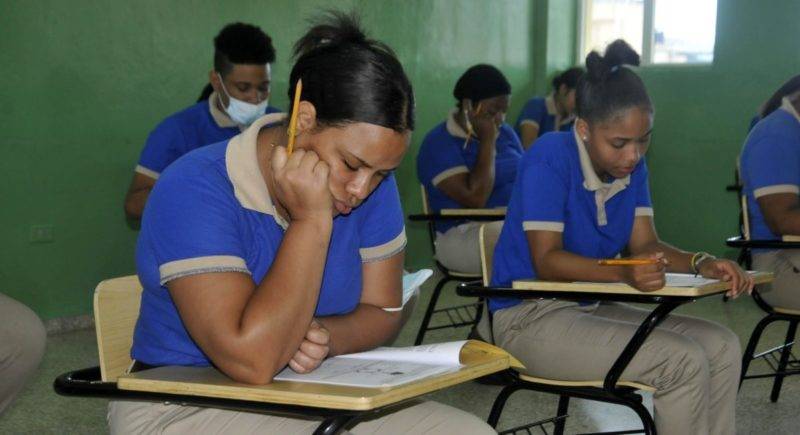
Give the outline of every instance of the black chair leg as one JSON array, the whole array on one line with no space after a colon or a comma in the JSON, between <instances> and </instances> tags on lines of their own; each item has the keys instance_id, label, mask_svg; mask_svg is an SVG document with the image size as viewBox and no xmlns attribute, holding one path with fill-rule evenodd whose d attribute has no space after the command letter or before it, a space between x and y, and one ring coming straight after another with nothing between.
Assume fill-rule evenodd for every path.
<instances>
[{"instance_id":1,"label":"black chair leg","mask_svg":"<svg viewBox=\"0 0 800 435\"><path fill-rule=\"evenodd\" d=\"M652 417L648 411L643 404L630 402L628 405L639 417L643 425L643 432L647 435L653 435L657 434L654 421Z\"/></svg>"},{"instance_id":2,"label":"black chair leg","mask_svg":"<svg viewBox=\"0 0 800 435\"><path fill-rule=\"evenodd\" d=\"M511 395L522 387L520 384L515 382L505 386L498 395L492 407L487 423L495 429L497 425L506 402Z\"/></svg>"},{"instance_id":3,"label":"black chair leg","mask_svg":"<svg viewBox=\"0 0 800 435\"><path fill-rule=\"evenodd\" d=\"M788 361L791 354L792 344L797 330L798 324L798 320L790 320L787 332L786 339L784 343L785 345L781 352L781 356L778 368L778 373L775 377L770 398L772 402L777 402L785 375L783 374L786 370Z\"/></svg>"},{"instance_id":4,"label":"black chair leg","mask_svg":"<svg viewBox=\"0 0 800 435\"><path fill-rule=\"evenodd\" d=\"M748 342L748 344L743 354L742 365L740 377L739 389L740 389L754 355L755 349L766 326L775 320L773 314L769 314L762 319L761 319L755 327Z\"/></svg>"},{"instance_id":5,"label":"black chair leg","mask_svg":"<svg viewBox=\"0 0 800 435\"><path fill-rule=\"evenodd\" d=\"M444 276L437 284L434 290L429 303L426 309L424 316L414 343L416 345L422 344L423 340L431 319L432 315L441 292L445 284L452 280L449 276Z\"/></svg>"},{"instance_id":6,"label":"black chair leg","mask_svg":"<svg viewBox=\"0 0 800 435\"><path fill-rule=\"evenodd\" d=\"M565 430L566 419L568 412L570 397L566 395L560 395L559 399L556 418L557 417L558 419L555 424L554 431L554 435L563 435Z\"/></svg>"}]
</instances>

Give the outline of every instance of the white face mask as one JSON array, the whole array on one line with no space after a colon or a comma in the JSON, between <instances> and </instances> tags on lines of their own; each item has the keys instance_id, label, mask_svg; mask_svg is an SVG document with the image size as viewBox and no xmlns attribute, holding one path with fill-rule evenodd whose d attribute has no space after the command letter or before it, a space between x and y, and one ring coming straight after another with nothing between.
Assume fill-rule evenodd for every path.
<instances>
[{"instance_id":1,"label":"white face mask","mask_svg":"<svg viewBox=\"0 0 800 435\"><path fill-rule=\"evenodd\" d=\"M229 104L225 109L229 117L238 124L248 126L254 122L255 120L264 115L268 102L268 98L257 104L254 104L234 98L228 93L223 82L221 75L218 74L222 88L229 100Z\"/></svg>"}]
</instances>

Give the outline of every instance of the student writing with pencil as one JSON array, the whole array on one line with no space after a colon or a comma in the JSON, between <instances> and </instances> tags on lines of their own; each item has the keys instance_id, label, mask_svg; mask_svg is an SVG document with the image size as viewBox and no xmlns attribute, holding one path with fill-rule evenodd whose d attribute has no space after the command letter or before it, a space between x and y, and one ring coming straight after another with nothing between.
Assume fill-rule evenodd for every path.
<instances>
[{"instance_id":1,"label":"student writing with pencil","mask_svg":"<svg viewBox=\"0 0 800 435\"><path fill-rule=\"evenodd\" d=\"M426 191L431 209L436 212L444 208L485 208L506 207L523 150L514 130L504 120L510 101L511 87L502 72L490 65L480 64L469 68L458 80L452 92L458 104L450 112L446 120L427 133L421 145L417 160L417 171L419 179ZM435 254L438 261L448 269L462 273L481 274L478 240L479 223L470 221L443 221L436 224Z\"/></svg>"},{"instance_id":2,"label":"student writing with pencil","mask_svg":"<svg viewBox=\"0 0 800 435\"><path fill-rule=\"evenodd\" d=\"M291 126L282 115L264 115L238 136L185 155L166 170L154 188L145 211L137 249L137 270L144 289L132 351L133 371L164 365L214 366L235 381L253 384L267 384L285 365L300 373L312 371L328 356L371 349L389 341L400 328L401 279L405 242L403 217L393 173L407 149L414 122L414 98L409 80L391 49L364 36L354 17L331 12L325 21L311 29L295 46L295 62L289 80L291 97L296 88ZM113 400L108 407L111 433L312 433L320 421L217 409ZM476 417L439 403L416 401L374 416L348 429L355 433L491 433L491 428Z\"/></svg>"},{"instance_id":3,"label":"student writing with pencil","mask_svg":"<svg viewBox=\"0 0 800 435\"><path fill-rule=\"evenodd\" d=\"M653 127L653 106L641 79L627 65L638 65L639 56L621 39L608 46L604 57L593 51L586 59L587 72L577 85L577 118L574 131L548 134L539 139L523 157L504 225L494 253L492 285L507 286L518 279L612 282L622 281L644 292L664 287L666 271L698 273L706 277L731 280L733 297L752 288L752 279L732 261L716 259L708 254L681 251L659 240L654 226L645 156ZM660 434L734 434L734 414L741 355L738 337L728 329L710 321L672 314L652 333L622 375L622 380L639 382L654 387L655 422ZM523 362L530 374L547 379L576 380L602 380L648 312L625 304L544 300L491 299L494 341ZM633 258L629 265L599 265L597 259L611 259L627 249Z\"/></svg>"}]
</instances>

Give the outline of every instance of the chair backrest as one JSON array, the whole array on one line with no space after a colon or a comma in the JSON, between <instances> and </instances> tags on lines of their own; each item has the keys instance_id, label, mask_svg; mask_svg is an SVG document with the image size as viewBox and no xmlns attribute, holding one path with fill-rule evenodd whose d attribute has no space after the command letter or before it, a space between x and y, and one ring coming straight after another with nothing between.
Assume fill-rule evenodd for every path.
<instances>
[{"instance_id":1,"label":"chair backrest","mask_svg":"<svg viewBox=\"0 0 800 435\"><path fill-rule=\"evenodd\" d=\"M423 212L424 214L428 214L430 213L430 209L426 190L424 185L420 185L421 191L421 196Z\"/></svg>"},{"instance_id":2,"label":"chair backrest","mask_svg":"<svg viewBox=\"0 0 800 435\"><path fill-rule=\"evenodd\" d=\"M750 232L749 217L747 196L743 193L740 197L742 220L742 226L741 228L742 232L742 236L744 240L750 240L751 238Z\"/></svg>"},{"instance_id":3,"label":"chair backrest","mask_svg":"<svg viewBox=\"0 0 800 435\"><path fill-rule=\"evenodd\" d=\"M135 325L138 318L141 299L142 287L136 274L102 281L96 287L94 295L94 315L101 373L101 377L104 382L113 382L126 371L132 361L130 355Z\"/></svg>"},{"instance_id":4,"label":"chair backrest","mask_svg":"<svg viewBox=\"0 0 800 435\"><path fill-rule=\"evenodd\" d=\"M435 254L436 250L435 245L436 232L435 231L435 225L434 221L430 220L427 223L429 236L429 240L431 248L431 252ZM424 185L420 185L421 190L421 194L422 208L423 214L430 215L430 208L428 199L427 192ZM441 270L441 266L436 266L439 267Z\"/></svg>"},{"instance_id":5,"label":"chair backrest","mask_svg":"<svg viewBox=\"0 0 800 435\"><path fill-rule=\"evenodd\" d=\"M491 278L494 249L500 234L504 221L495 221L481 225L479 232L480 253L483 282L484 286L488 286Z\"/></svg>"}]
</instances>

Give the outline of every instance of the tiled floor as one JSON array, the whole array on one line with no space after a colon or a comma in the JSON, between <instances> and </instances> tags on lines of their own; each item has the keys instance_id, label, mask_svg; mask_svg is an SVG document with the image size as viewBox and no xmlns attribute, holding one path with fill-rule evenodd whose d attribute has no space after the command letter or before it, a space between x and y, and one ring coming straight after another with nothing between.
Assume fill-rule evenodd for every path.
<instances>
[{"instance_id":1,"label":"tiled floor","mask_svg":"<svg viewBox=\"0 0 800 435\"><path fill-rule=\"evenodd\" d=\"M0 434L93 434L107 432L105 417L106 400L59 397L52 390L52 380L61 372L97 364L96 343L93 331L85 330L50 337L45 358L34 381L7 413L0 417ZM737 408L737 433L742 434L796 434L800 425L800 376L785 380L780 400L776 404L769 401L771 380L747 380L740 393ZM751 300L743 298L725 303L715 296L681 308L678 312L707 318L723 323L738 333L744 345L754 325L763 315ZM621 407L573 399L567 426L568 433L604 430L634 429L639 422L633 412ZM512 396L501 419L500 428L505 428L552 416L555 412L556 397L542 393L522 391ZM469 383L432 394L430 398L464 409L485 419L499 388ZM396 345L408 345L412 343L433 283L432 279L426 286L413 316L397 341ZM436 330L426 337L426 343L465 338L467 330ZM769 327L763 340L762 348L778 344L785 333L785 325ZM446 290L442 303L457 302L458 297ZM762 362L753 364L753 369L762 368ZM650 404L650 397L645 397L646 403Z\"/></svg>"}]
</instances>

